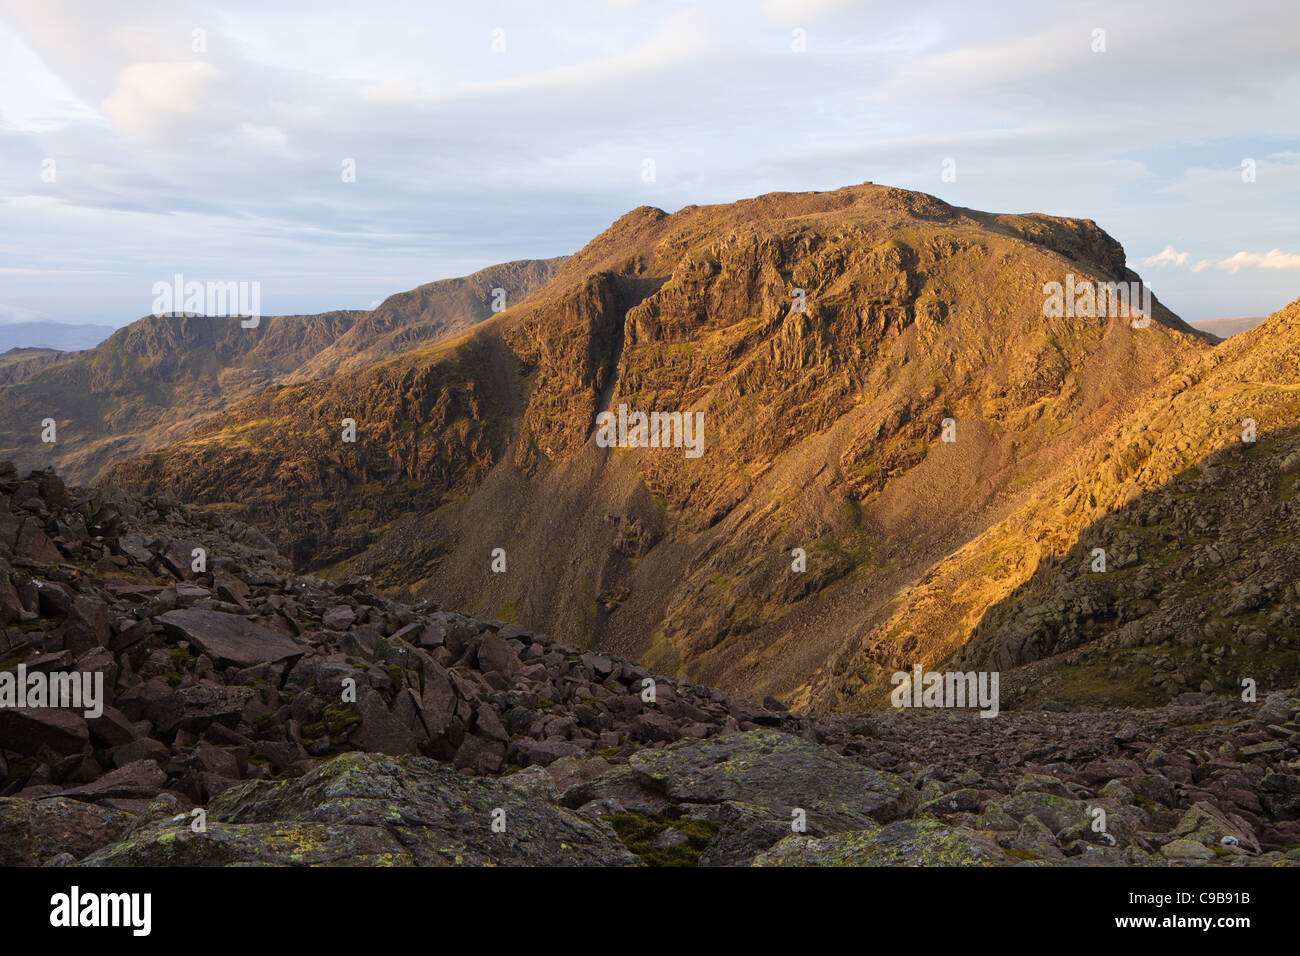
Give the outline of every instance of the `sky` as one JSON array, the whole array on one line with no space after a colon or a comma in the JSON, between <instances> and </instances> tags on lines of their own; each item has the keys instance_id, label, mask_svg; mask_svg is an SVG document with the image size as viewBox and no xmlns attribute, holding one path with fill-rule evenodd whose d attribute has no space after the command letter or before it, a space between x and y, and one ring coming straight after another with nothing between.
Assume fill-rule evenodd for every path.
<instances>
[{"instance_id":1,"label":"sky","mask_svg":"<svg viewBox=\"0 0 1300 956\"><path fill-rule=\"evenodd\" d=\"M867 181L930 192L953 204L997 212L1036 212L1092 219L1124 245L1129 261L1166 305L1186 319L1268 314L1300 296L1300 5L1291 0L945 3L857 0L437 2L307 0L0 0L0 321L52 320L121 326L152 311L155 282L259 282L262 315L368 308L392 293L498 262L573 253L630 208L727 202L768 192L830 189Z\"/></svg>"}]
</instances>

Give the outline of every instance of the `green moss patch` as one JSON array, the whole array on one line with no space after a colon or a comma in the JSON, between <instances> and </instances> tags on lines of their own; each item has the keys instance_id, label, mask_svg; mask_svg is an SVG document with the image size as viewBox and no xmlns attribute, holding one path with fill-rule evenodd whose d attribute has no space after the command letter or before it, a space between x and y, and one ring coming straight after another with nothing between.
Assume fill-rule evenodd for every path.
<instances>
[{"instance_id":1,"label":"green moss patch","mask_svg":"<svg viewBox=\"0 0 1300 956\"><path fill-rule=\"evenodd\" d=\"M717 826L707 821L684 817L673 817L668 814L650 815L624 813L613 815L607 818L626 847L649 866L668 867L693 867L698 865L701 853L716 833ZM655 847L654 843L661 833L673 828L688 837L688 843L670 847Z\"/></svg>"}]
</instances>

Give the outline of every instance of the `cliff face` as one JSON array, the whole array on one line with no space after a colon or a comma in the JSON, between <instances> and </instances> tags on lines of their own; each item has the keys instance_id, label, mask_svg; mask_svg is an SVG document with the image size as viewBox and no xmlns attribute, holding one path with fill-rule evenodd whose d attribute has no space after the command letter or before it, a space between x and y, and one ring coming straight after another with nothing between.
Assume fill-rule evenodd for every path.
<instances>
[{"instance_id":1,"label":"cliff face","mask_svg":"<svg viewBox=\"0 0 1300 956\"><path fill-rule=\"evenodd\" d=\"M1012 513L936 564L915 585L898 595L898 604L878 630L843 646L814 679L805 700L816 706L835 707L880 696L888 673L917 661L929 666L951 657L954 666L1024 671L1009 684L1025 703L1062 699L1118 703L1168 699L1182 692L1239 690L1244 676L1264 684L1295 674L1294 647L1300 646L1300 607L1288 567L1295 566L1295 473L1300 467L1300 303L1294 303L1252 330L1191 360L1150 390L1138 404Z\"/></svg>"},{"instance_id":2,"label":"cliff face","mask_svg":"<svg viewBox=\"0 0 1300 956\"><path fill-rule=\"evenodd\" d=\"M0 385L8 385L17 384L29 378L38 372L50 366L73 358L77 354L46 348L16 347L0 354Z\"/></svg>"},{"instance_id":3,"label":"cliff face","mask_svg":"<svg viewBox=\"0 0 1300 956\"><path fill-rule=\"evenodd\" d=\"M1155 302L1150 324L1076 308L1045 318L1045 285L1132 282L1120 245L1089 221L987 214L951 207L930 196L867 185L829 193L776 194L724 206L634 210L556 268L550 281L467 334L365 369L274 389L217 415L192 437L110 471L107 480L174 492L260 523L297 565L331 575L363 571L384 588L535 624L573 643L612 650L752 695L793 694L803 704L862 706L879 699L874 669L899 659L934 661L959 647L986 609L1029 578L1049 544L1068 548L1068 530L1031 534L1012 517L1060 492L1062 480L1100 455L1153 389L1212 351L1208 341ZM699 458L676 448L604 448L592 439L597 414L619 408L702 415L704 444ZM963 577L941 587L928 582L958 559ZM357 421L357 442L342 441L344 418ZM506 570L491 570L495 548L506 551Z\"/></svg>"},{"instance_id":4,"label":"cliff face","mask_svg":"<svg viewBox=\"0 0 1300 956\"><path fill-rule=\"evenodd\" d=\"M1118 693L1159 698L1184 692L1238 690L1244 677L1269 687L1300 673L1300 600L1294 570L1300 560L1300 309L1299 300L1164 382L1063 487L1023 521L1040 529L1077 535L1068 547L1046 554L1032 578L985 613L959 656L963 663L1023 672L1018 689L1027 702L1045 697L1106 699L1094 689L1110 680ZM1105 552L1105 567L1097 566L1097 551Z\"/></svg>"}]
</instances>

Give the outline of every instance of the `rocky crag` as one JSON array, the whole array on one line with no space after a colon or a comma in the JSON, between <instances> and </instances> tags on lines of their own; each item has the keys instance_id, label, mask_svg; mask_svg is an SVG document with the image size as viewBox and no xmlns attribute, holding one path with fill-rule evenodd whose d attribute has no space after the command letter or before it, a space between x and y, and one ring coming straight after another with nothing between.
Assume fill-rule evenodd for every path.
<instances>
[{"instance_id":1,"label":"rocky crag","mask_svg":"<svg viewBox=\"0 0 1300 956\"><path fill-rule=\"evenodd\" d=\"M632 210L562 263L544 285L459 338L307 382L274 387L220 412L180 441L109 469L112 482L215 508L261 528L298 569L335 580L366 574L388 595L410 602L433 598L484 617L529 623L576 647L626 657L758 700L773 694L801 709L858 711L878 707L893 667L931 666L957 652L983 617L1112 507L1132 464L1150 489L1195 463L1195 451L1232 424L1226 415L1153 420L1134 447L1115 447L1128 422L1218 352L1210 336L1195 332L1153 298L1145 324L1094 304L1045 315L1049 283L1137 283L1121 246L1091 221L1036 215L999 215L955 207L924 194L867 184L823 193L779 193L719 206ZM703 416L703 450L600 447L595 438L597 415L620 407ZM1296 383L1269 370L1258 393ZM1155 441L1172 452L1141 473ZM493 552L506 552L506 572L490 573ZM796 548L806 556L805 571L792 570Z\"/></svg>"},{"instance_id":2,"label":"rocky crag","mask_svg":"<svg viewBox=\"0 0 1300 956\"><path fill-rule=\"evenodd\" d=\"M939 563L905 592L875 633L845 643L809 683L805 699L823 708L860 705L879 697L891 672L921 662L926 666L1001 670L1011 700L1099 705L1165 702L1188 690L1231 692L1247 677L1272 687L1295 682L1300 670L1300 601L1295 572L1300 556L1300 307L1298 300L1251 329L1199 356L1148 393L1142 403L1023 507Z\"/></svg>"},{"instance_id":3,"label":"rocky crag","mask_svg":"<svg viewBox=\"0 0 1300 956\"><path fill-rule=\"evenodd\" d=\"M89 718L71 709L0 707L0 862L7 865L456 864L659 865L1271 865L1300 863L1300 689L1262 687L1259 703L1192 692L1154 709L970 712L795 715L771 698L761 706L692 682L661 679L629 660L566 646L519 625L384 599L363 579L334 584L293 573L258 530L225 515L110 489L70 491L55 474L0 468L0 671L103 674L103 712Z\"/></svg>"}]
</instances>

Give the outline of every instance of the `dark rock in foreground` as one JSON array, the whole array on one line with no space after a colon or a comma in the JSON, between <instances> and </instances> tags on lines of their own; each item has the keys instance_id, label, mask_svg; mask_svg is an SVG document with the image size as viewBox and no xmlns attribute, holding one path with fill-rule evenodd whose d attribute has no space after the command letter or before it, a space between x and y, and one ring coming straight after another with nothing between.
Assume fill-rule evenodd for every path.
<instances>
[{"instance_id":1,"label":"dark rock in foreground","mask_svg":"<svg viewBox=\"0 0 1300 956\"><path fill-rule=\"evenodd\" d=\"M0 707L0 864L393 865L477 864L682 865L778 864L1281 865L1300 863L1300 696L1291 688L1264 688L1259 704L1195 693L1161 708L1060 712L1005 710L994 720L952 710L816 716L765 708L712 688L653 676L633 661L564 646L519 625L385 600L363 578L338 585L293 574L253 528L164 499L72 492L47 471L21 478L0 463L0 654L5 670L102 675L102 712ZM195 572L185 560L197 546L207 551L207 571ZM206 830L195 828L195 808L206 810Z\"/></svg>"},{"instance_id":2,"label":"dark rock in foreground","mask_svg":"<svg viewBox=\"0 0 1300 956\"><path fill-rule=\"evenodd\" d=\"M209 805L205 829L196 833L191 816L184 814L146 827L87 858L86 865L104 866L237 865L578 865L619 866L639 863L607 825L557 806L504 779L470 778L432 759L351 753L337 757L297 780L252 783L226 791Z\"/></svg>"}]
</instances>

